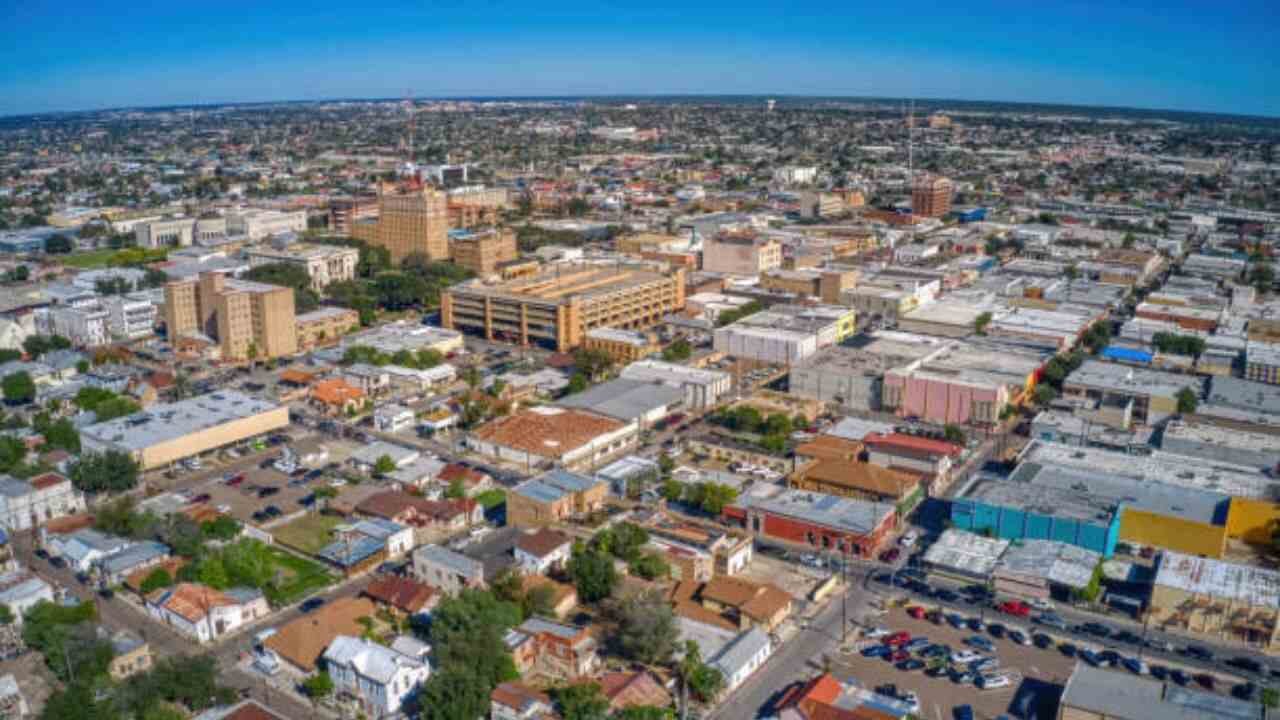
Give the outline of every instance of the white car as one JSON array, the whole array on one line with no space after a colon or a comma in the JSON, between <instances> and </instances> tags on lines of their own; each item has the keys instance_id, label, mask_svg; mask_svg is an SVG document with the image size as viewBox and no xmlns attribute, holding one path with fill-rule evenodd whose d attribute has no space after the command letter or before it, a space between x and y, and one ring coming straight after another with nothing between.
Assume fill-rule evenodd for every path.
<instances>
[{"instance_id":1,"label":"white car","mask_svg":"<svg viewBox=\"0 0 1280 720\"><path fill-rule=\"evenodd\" d=\"M913 530L903 535L900 539L900 544L904 547L911 547L915 545L919 538L918 534Z\"/></svg>"},{"instance_id":2,"label":"white car","mask_svg":"<svg viewBox=\"0 0 1280 720\"><path fill-rule=\"evenodd\" d=\"M1054 603L1045 599L1038 598L1031 601L1029 604L1032 608L1043 611L1052 611L1055 607Z\"/></svg>"},{"instance_id":3,"label":"white car","mask_svg":"<svg viewBox=\"0 0 1280 720\"><path fill-rule=\"evenodd\" d=\"M876 627L866 630L864 633L864 637L870 639L878 639L886 636L890 634L887 629L880 627Z\"/></svg>"},{"instance_id":4,"label":"white car","mask_svg":"<svg viewBox=\"0 0 1280 720\"><path fill-rule=\"evenodd\" d=\"M1011 686L1011 682L1008 676L1002 674L987 676L979 675L976 684L980 690L989 690Z\"/></svg>"},{"instance_id":5,"label":"white car","mask_svg":"<svg viewBox=\"0 0 1280 720\"><path fill-rule=\"evenodd\" d=\"M952 653L950 659L952 663L963 664L967 664L981 659L984 656L972 650L965 649Z\"/></svg>"},{"instance_id":6,"label":"white car","mask_svg":"<svg viewBox=\"0 0 1280 720\"><path fill-rule=\"evenodd\" d=\"M921 707L918 695L915 691L907 691L901 696L901 700L909 706L909 712L914 715L918 715L920 713Z\"/></svg>"}]
</instances>

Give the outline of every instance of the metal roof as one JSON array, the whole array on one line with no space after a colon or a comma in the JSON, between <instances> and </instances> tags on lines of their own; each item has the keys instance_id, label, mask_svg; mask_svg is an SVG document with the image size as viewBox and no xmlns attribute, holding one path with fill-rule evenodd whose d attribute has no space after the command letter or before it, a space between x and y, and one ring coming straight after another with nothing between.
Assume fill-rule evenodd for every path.
<instances>
[{"instance_id":1,"label":"metal roof","mask_svg":"<svg viewBox=\"0 0 1280 720\"><path fill-rule=\"evenodd\" d=\"M1077 708L1118 720L1202 720L1208 717L1216 717L1225 720L1255 720L1263 717L1261 704L1247 702L1221 695L1168 685L1154 680L1137 677L1130 674L1093 667L1078 661L1076 667L1066 684L1060 705L1066 708Z\"/></svg>"},{"instance_id":2,"label":"metal roof","mask_svg":"<svg viewBox=\"0 0 1280 720\"><path fill-rule=\"evenodd\" d=\"M684 394L681 390L662 383L623 379L616 379L559 400L558 404L565 407L587 410L623 421L631 421L657 410L677 405L683 400Z\"/></svg>"}]
</instances>

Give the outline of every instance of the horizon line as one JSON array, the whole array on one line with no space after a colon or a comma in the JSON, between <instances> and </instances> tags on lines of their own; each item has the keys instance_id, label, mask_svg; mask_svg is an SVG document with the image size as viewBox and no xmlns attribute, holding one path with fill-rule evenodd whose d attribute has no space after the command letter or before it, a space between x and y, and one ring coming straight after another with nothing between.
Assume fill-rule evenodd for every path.
<instances>
[{"instance_id":1,"label":"horizon line","mask_svg":"<svg viewBox=\"0 0 1280 720\"><path fill-rule=\"evenodd\" d=\"M931 103L958 103L978 105L1009 105L1046 108L1082 109L1120 113L1205 116L1257 121L1280 122L1280 115L1243 114L1218 111L1108 105L1092 105L1060 102L929 97L863 95L768 93L633 93L592 93L527 95L443 94L428 94L409 97L332 97L320 99L293 99L203 102L136 105L0 114L0 119L7 120L116 112L158 111L168 109L214 108L228 106L257 106L314 104L340 102L403 102L478 101L482 102L511 101L610 99L617 100L667 98L712 99L743 98L809 100L908 101Z\"/></svg>"}]
</instances>

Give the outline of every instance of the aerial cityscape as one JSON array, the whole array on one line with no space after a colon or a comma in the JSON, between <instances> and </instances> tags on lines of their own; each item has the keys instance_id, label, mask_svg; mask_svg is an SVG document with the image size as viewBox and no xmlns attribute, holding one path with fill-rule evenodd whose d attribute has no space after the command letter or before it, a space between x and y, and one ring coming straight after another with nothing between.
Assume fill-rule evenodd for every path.
<instances>
[{"instance_id":1,"label":"aerial cityscape","mask_svg":"<svg viewBox=\"0 0 1280 720\"><path fill-rule=\"evenodd\" d=\"M723 30L744 36L733 54L699 32L650 27L681 12L660 4L617 19L631 29L514 13L493 23L512 44L448 79L386 60L404 42L417 62L459 62L482 28L480 8L437 7L442 26L397 33L419 10L368 9L369 38L302 37L329 20L320 5L195 16L187 9L15 13L0 126L0 720L1263 720L1280 716L1280 120L1275 68L1275 8L1228 8L1223 31L1177 57L1192 9L1173 2L1142 40L1073 36L1090 14L1066 7L1044 32L1045 65L978 28L988 50L925 49L956 16L944 13L855 73L840 50L889 21L873 9L845 34L799 13L762 46L760 24L729 18ZM518 33L583 33L583 55L615 40L707 41L661 61L638 49L575 71L561 47ZM227 46L183 60L156 37L196 29ZM367 78L332 69L330 53L368 41ZM775 73L808 61L780 56L811 40L814 64L788 85ZM143 23L108 56L79 42L115 34L127 22ZM257 25L281 22L278 46L260 49ZM1228 33L1243 49L1212 66ZM679 20L692 28L715 13L700 6ZM1141 49L1164 53L1157 73Z\"/></svg>"}]
</instances>

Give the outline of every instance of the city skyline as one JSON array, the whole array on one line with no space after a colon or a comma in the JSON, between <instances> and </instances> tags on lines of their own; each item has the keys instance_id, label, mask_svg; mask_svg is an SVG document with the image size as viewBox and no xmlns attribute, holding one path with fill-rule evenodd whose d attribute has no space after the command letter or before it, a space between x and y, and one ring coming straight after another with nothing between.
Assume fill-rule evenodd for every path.
<instances>
[{"instance_id":1,"label":"city skyline","mask_svg":"<svg viewBox=\"0 0 1280 720\"><path fill-rule=\"evenodd\" d=\"M24 7L10 20L12 42L0 49L3 116L130 107L390 97L563 96L776 94L782 96L902 97L1118 107L1280 117L1280 92L1267 72L1280 55L1267 36L1277 11L1266 3L1249 2L1221 8L1209 19L1191 2L1101 10L1086 4L1027 9L996 2L920 7L909 17L885 7L784 8L761 2L704 4L694 9L660 2L643 8L563 5L548 13L487 4L426 8L350 8L327 3L273 3L270 7L168 8L107 8L75 2Z\"/></svg>"}]
</instances>

